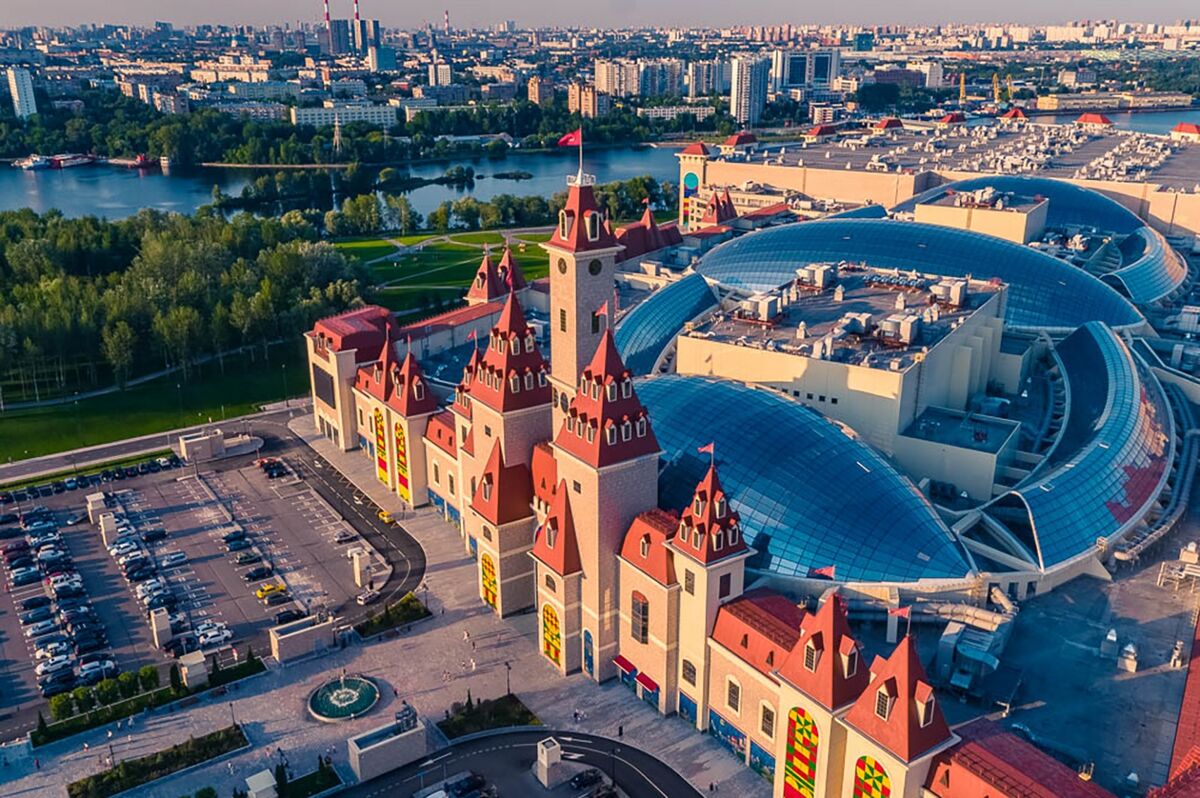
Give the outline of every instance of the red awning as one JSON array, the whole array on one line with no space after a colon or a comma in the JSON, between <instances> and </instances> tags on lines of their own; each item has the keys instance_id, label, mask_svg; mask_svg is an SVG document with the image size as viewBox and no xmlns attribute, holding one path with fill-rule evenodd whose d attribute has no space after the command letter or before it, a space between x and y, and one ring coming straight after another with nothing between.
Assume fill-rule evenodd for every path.
<instances>
[{"instance_id":1,"label":"red awning","mask_svg":"<svg viewBox=\"0 0 1200 798\"><path fill-rule=\"evenodd\" d=\"M635 666L627 659L621 655L617 655L612 660L616 666L626 674L632 673L636 671Z\"/></svg>"},{"instance_id":2,"label":"red awning","mask_svg":"<svg viewBox=\"0 0 1200 798\"><path fill-rule=\"evenodd\" d=\"M644 673L639 673L636 678L637 682L642 685L643 689L647 691L654 692L659 689L657 684L649 677Z\"/></svg>"}]
</instances>

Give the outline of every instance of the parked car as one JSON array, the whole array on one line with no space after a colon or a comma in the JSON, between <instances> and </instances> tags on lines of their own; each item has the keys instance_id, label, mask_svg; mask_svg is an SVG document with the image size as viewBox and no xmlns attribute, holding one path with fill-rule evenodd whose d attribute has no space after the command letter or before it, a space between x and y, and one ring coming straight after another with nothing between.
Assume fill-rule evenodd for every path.
<instances>
[{"instance_id":1,"label":"parked car","mask_svg":"<svg viewBox=\"0 0 1200 798\"><path fill-rule=\"evenodd\" d=\"M77 582L71 582L54 589L55 599L67 599L85 596L85 591L81 583Z\"/></svg>"},{"instance_id":2,"label":"parked car","mask_svg":"<svg viewBox=\"0 0 1200 798\"><path fill-rule=\"evenodd\" d=\"M181 550L164 555L159 561L160 568L166 568L175 567L181 565L187 561L187 554Z\"/></svg>"},{"instance_id":3,"label":"parked car","mask_svg":"<svg viewBox=\"0 0 1200 798\"><path fill-rule=\"evenodd\" d=\"M574 789L581 789L590 787L599 783L603 777L602 772L596 768L590 768L574 775L570 780L570 786Z\"/></svg>"},{"instance_id":4,"label":"parked car","mask_svg":"<svg viewBox=\"0 0 1200 798\"><path fill-rule=\"evenodd\" d=\"M204 649L222 645L232 640L233 635L231 631L227 629L220 629L207 632L199 636L198 642L201 649Z\"/></svg>"},{"instance_id":5,"label":"parked car","mask_svg":"<svg viewBox=\"0 0 1200 798\"><path fill-rule=\"evenodd\" d=\"M76 655L81 655L101 650L107 648L107 642L104 638L98 637L88 637L75 641L74 648Z\"/></svg>"},{"instance_id":6,"label":"parked car","mask_svg":"<svg viewBox=\"0 0 1200 798\"><path fill-rule=\"evenodd\" d=\"M244 530L238 529L239 530L234 530L222 536L222 542L229 543L233 541L246 539L247 534Z\"/></svg>"},{"instance_id":7,"label":"parked car","mask_svg":"<svg viewBox=\"0 0 1200 798\"><path fill-rule=\"evenodd\" d=\"M166 581L163 577L159 576L149 580L139 583L135 589L135 594L140 600L153 592L163 589L168 585Z\"/></svg>"},{"instance_id":8,"label":"parked car","mask_svg":"<svg viewBox=\"0 0 1200 798\"><path fill-rule=\"evenodd\" d=\"M22 600L18 605L21 611L27 611L43 607L51 606L52 601L49 596L43 595L37 595Z\"/></svg>"},{"instance_id":9,"label":"parked car","mask_svg":"<svg viewBox=\"0 0 1200 798\"><path fill-rule=\"evenodd\" d=\"M232 552L241 551L250 548L252 544L249 540L243 538L241 539L234 540L226 544L226 552Z\"/></svg>"},{"instance_id":10,"label":"parked car","mask_svg":"<svg viewBox=\"0 0 1200 798\"><path fill-rule=\"evenodd\" d=\"M18 587L36 583L41 577L40 571L32 567L26 567L10 573L10 582L13 587Z\"/></svg>"},{"instance_id":11,"label":"parked car","mask_svg":"<svg viewBox=\"0 0 1200 798\"><path fill-rule=\"evenodd\" d=\"M34 655L36 660L50 659L54 657L68 655L71 653L72 647L65 639L46 642L47 638L43 638L39 645L35 650Z\"/></svg>"},{"instance_id":12,"label":"parked car","mask_svg":"<svg viewBox=\"0 0 1200 798\"><path fill-rule=\"evenodd\" d=\"M93 661L85 663L79 665L77 675L80 681L86 684L90 684L98 682L105 678L111 678L117 674L117 668L116 661L110 660Z\"/></svg>"},{"instance_id":13,"label":"parked car","mask_svg":"<svg viewBox=\"0 0 1200 798\"><path fill-rule=\"evenodd\" d=\"M130 538L119 540L109 547L108 551L111 556L119 558L140 550L140 546L135 539Z\"/></svg>"},{"instance_id":14,"label":"parked car","mask_svg":"<svg viewBox=\"0 0 1200 798\"><path fill-rule=\"evenodd\" d=\"M197 635L193 633L187 633L173 638L162 646L163 652L176 658L184 654L199 650L199 644Z\"/></svg>"},{"instance_id":15,"label":"parked car","mask_svg":"<svg viewBox=\"0 0 1200 798\"><path fill-rule=\"evenodd\" d=\"M24 631L24 637L34 640L45 635L59 631L60 628L58 622L52 619L36 622L26 627Z\"/></svg>"},{"instance_id":16,"label":"parked car","mask_svg":"<svg viewBox=\"0 0 1200 798\"><path fill-rule=\"evenodd\" d=\"M291 608L280 611L274 617L274 625L280 625L293 622L307 616L306 613L298 609Z\"/></svg>"},{"instance_id":17,"label":"parked car","mask_svg":"<svg viewBox=\"0 0 1200 798\"><path fill-rule=\"evenodd\" d=\"M479 774L471 773L448 785L447 786L447 792L454 798L462 798L472 792L478 790L486 785L486 780Z\"/></svg>"},{"instance_id":18,"label":"parked car","mask_svg":"<svg viewBox=\"0 0 1200 798\"><path fill-rule=\"evenodd\" d=\"M14 556L10 559L6 560L6 567L11 571L37 567L37 562L34 557L25 552L21 552L18 556Z\"/></svg>"},{"instance_id":19,"label":"parked car","mask_svg":"<svg viewBox=\"0 0 1200 798\"><path fill-rule=\"evenodd\" d=\"M114 660L114 655L110 652L102 651L88 653L78 657L79 664L82 665L94 662L102 662L106 660Z\"/></svg>"},{"instance_id":20,"label":"parked car","mask_svg":"<svg viewBox=\"0 0 1200 798\"><path fill-rule=\"evenodd\" d=\"M156 573L155 569L151 565L147 563L126 573L126 578L130 584L136 584L155 577Z\"/></svg>"},{"instance_id":21,"label":"parked car","mask_svg":"<svg viewBox=\"0 0 1200 798\"><path fill-rule=\"evenodd\" d=\"M271 594L282 592L286 592L287 588L282 584L275 582L270 582L260 585L255 592L256 599L264 599Z\"/></svg>"},{"instance_id":22,"label":"parked car","mask_svg":"<svg viewBox=\"0 0 1200 798\"><path fill-rule=\"evenodd\" d=\"M360 606L365 606L370 604L377 600L380 594L379 591L373 590L368 590L358 594L355 598L356 603Z\"/></svg>"},{"instance_id":23,"label":"parked car","mask_svg":"<svg viewBox=\"0 0 1200 798\"><path fill-rule=\"evenodd\" d=\"M19 621L22 626L26 626L52 618L54 614L53 610L49 607L43 606L19 615Z\"/></svg>"},{"instance_id":24,"label":"parked car","mask_svg":"<svg viewBox=\"0 0 1200 798\"><path fill-rule=\"evenodd\" d=\"M277 606L292 600L287 592L277 592L269 595L263 600L263 605L269 607Z\"/></svg>"},{"instance_id":25,"label":"parked car","mask_svg":"<svg viewBox=\"0 0 1200 798\"><path fill-rule=\"evenodd\" d=\"M198 622L195 626L194 631L196 635L200 635L210 631L225 629L227 628L227 623L216 621L209 619Z\"/></svg>"},{"instance_id":26,"label":"parked car","mask_svg":"<svg viewBox=\"0 0 1200 798\"><path fill-rule=\"evenodd\" d=\"M49 658L38 664L35 669L35 675L39 677L45 676L63 670L71 669L75 663L71 657L64 655Z\"/></svg>"},{"instance_id":27,"label":"parked car","mask_svg":"<svg viewBox=\"0 0 1200 798\"><path fill-rule=\"evenodd\" d=\"M142 540L147 543L159 542L167 538L167 532L163 527L146 531L142 535Z\"/></svg>"},{"instance_id":28,"label":"parked car","mask_svg":"<svg viewBox=\"0 0 1200 798\"><path fill-rule=\"evenodd\" d=\"M153 596L146 604L147 611L151 611L162 608L172 610L178 605L178 598L174 595L170 593L161 593Z\"/></svg>"},{"instance_id":29,"label":"parked car","mask_svg":"<svg viewBox=\"0 0 1200 798\"><path fill-rule=\"evenodd\" d=\"M39 690L42 697L47 699L57 695L69 692L74 689L77 683L73 672L65 671L58 674L54 674L54 677L58 677L39 684Z\"/></svg>"},{"instance_id":30,"label":"parked car","mask_svg":"<svg viewBox=\"0 0 1200 798\"><path fill-rule=\"evenodd\" d=\"M245 551L236 555L234 559L235 564L240 565L254 564L262 561L262 555L256 552Z\"/></svg>"},{"instance_id":31,"label":"parked car","mask_svg":"<svg viewBox=\"0 0 1200 798\"><path fill-rule=\"evenodd\" d=\"M250 569L243 575L243 581L252 582L261 580L271 576L273 572L273 568L269 565L261 565Z\"/></svg>"}]
</instances>

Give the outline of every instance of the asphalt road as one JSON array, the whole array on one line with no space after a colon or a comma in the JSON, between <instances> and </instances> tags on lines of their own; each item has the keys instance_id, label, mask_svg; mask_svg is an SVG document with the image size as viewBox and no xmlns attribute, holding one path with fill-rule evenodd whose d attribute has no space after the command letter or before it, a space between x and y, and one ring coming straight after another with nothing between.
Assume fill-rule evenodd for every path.
<instances>
[{"instance_id":1,"label":"asphalt road","mask_svg":"<svg viewBox=\"0 0 1200 798\"><path fill-rule=\"evenodd\" d=\"M619 787L632 798L698 798L701 794L669 766L647 753L618 741L583 733L546 731L521 731L495 735L456 744L388 774L341 791L337 794L346 798L408 798L418 791L458 772L471 769L492 781L502 782L504 776L527 771L536 758L535 743L552 735L561 743L565 758L598 768L615 780Z\"/></svg>"}]
</instances>

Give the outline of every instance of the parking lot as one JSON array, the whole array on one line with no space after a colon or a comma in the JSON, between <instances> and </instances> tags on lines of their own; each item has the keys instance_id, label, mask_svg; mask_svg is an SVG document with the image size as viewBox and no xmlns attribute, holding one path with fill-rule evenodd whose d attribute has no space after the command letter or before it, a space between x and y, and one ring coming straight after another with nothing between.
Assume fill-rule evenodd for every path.
<instances>
[{"instance_id":1,"label":"parking lot","mask_svg":"<svg viewBox=\"0 0 1200 798\"><path fill-rule=\"evenodd\" d=\"M267 631L280 612L355 609L352 565L345 551L364 542L327 503L283 464L270 468L243 461L207 471L187 467L137 475L122 481L46 495L0 507L7 514L39 505L57 529L57 549L65 549L83 601L90 603L94 624L103 629L104 653L110 652L120 671L135 670L145 664L167 665L171 657L154 645L147 609L162 605L170 615L172 629L183 641L172 653L252 645L259 654L268 650ZM7 594L0 603L0 711L40 703L34 642L21 622L22 602L36 596L55 597L43 574L29 584L13 585L5 568ZM109 551L98 526L85 519L72 526L62 526L69 516L83 515L87 495L102 490L109 492L109 544L121 543ZM58 603L37 598L55 625L65 627ZM76 668L68 634L63 648ZM279 596L258 598L256 591L265 588ZM21 535L3 541L27 540L23 530L9 524Z\"/></svg>"}]
</instances>

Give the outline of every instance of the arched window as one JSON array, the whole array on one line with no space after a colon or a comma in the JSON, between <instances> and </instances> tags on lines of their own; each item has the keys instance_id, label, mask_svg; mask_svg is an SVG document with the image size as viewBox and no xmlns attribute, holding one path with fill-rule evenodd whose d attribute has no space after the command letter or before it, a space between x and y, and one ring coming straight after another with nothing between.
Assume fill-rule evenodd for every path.
<instances>
[{"instance_id":1,"label":"arched window","mask_svg":"<svg viewBox=\"0 0 1200 798\"><path fill-rule=\"evenodd\" d=\"M645 437L647 430L647 424L645 416L638 418L637 425L637 438Z\"/></svg>"},{"instance_id":2,"label":"arched window","mask_svg":"<svg viewBox=\"0 0 1200 798\"><path fill-rule=\"evenodd\" d=\"M600 227L601 219L599 214L594 212L587 212L585 215L585 230L589 241L594 241L598 240L600 233Z\"/></svg>"},{"instance_id":3,"label":"arched window","mask_svg":"<svg viewBox=\"0 0 1200 798\"><path fill-rule=\"evenodd\" d=\"M412 389L414 398L417 402L423 400L425 393L423 382L418 379L413 382L413 387Z\"/></svg>"},{"instance_id":4,"label":"arched window","mask_svg":"<svg viewBox=\"0 0 1200 798\"><path fill-rule=\"evenodd\" d=\"M726 701L727 707L735 714L740 714L740 696L741 698L740 684L730 676L727 680Z\"/></svg>"},{"instance_id":5,"label":"arched window","mask_svg":"<svg viewBox=\"0 0 1200 798\"><path fill-rule=\"evenodd\" d=\"M650 539L649 535L643 535L640 541L640 555L643 559L649 556L650 544Z\"/></svg>"},{"instance_id":6,"label":"arched window","mask_svg":"<svg viewBox=\"0 0 1200 798\"><path fill-rule=\"evenodd\" d=\"M549 590L553 592L557 590L556 582L551 574L546 574L545 579L545 587Z\"/></svg>"},{"instance_id":7,"label":"arched window","mask_svg":"<svg viewBox=\"0 0 1200 798\"><path fill-rule=\"evenodd\" d=\"M532 371L526 372L524 381L526 390L532 390L534 387L534 376Z\"/></svg>"},{"instance_id":8,"label":"arched window","mask_svg":"<svg viewBox=\"0 0 1200 798\"><path fill-rule=\"evenodd\" d=\"M696 678L697 674L695 665L691 661L684 659L681 666L681 674L683 679L686 683L694 686L696 683Z\"/></svg>"},{"instance_id":9,"label":"arched window","mask_svg":"<svg viewBox=\"0 0 1200 798\"><path fill-rule=\"evenodd\" d=\"M626 377L622 382L621 392L623 398L629 398L632 393L632 380L628 377Z\"/></svg>"},{"instance_id":10,"label":"arched window","mask_svg":"<svg viewBox=\"0 0 1200 798\"><path fill-rule=\"evenodd\" d=\"M617 396L617 391L616 384L610 382L605 387L605 392L607 400L612 401L616 400Z\"/></svg>"},{"instance_id":11,"label":"arched window","mask_svg":"<svg viewBox=\"0 0 1200 798\"><path fill-rule=\"evenodd\" d=\"M629 441L632 436L632 425L628 419L625 419L621 425L621 436L623 441Z\"/></svg>"},{"instance_id":12,"label":"arched window","mask_svg":"<svg viewBox=\"0 0 1200 798\"><path fill-rule=\"evenodd\" d=\"M612 425L608 425L605 430L605 436L607 445L614 445L616 441L616 428Z\"/></svg>"},{"instance_id":13,"label":"arched window","mask_svg":"<svg viewBox=\"0 0 1200 798\"><path fill-rule=\"evenodd\" d=\"M565 211L559 211L559 234L561 238L566 238L569 236L571 227L571 219Z\"/></svg>"},{"instance_id":14,"label":"arched window","mask_svg":"<svg viewBox=\"0 0 1200 798\"><path fill-rule=\"evenodd\" d=\"M648 640L649 603L646 597L638 591L633 591L631 598L631 635L635 641L645 644Z\"/></svg>"}]
</instances>

